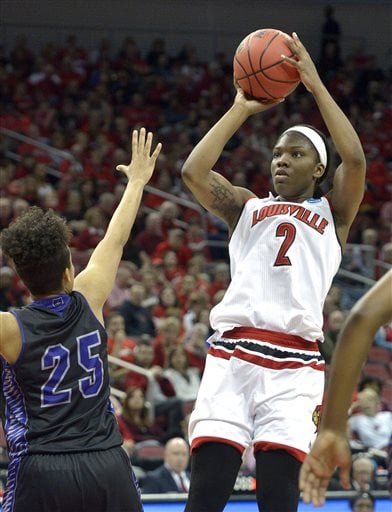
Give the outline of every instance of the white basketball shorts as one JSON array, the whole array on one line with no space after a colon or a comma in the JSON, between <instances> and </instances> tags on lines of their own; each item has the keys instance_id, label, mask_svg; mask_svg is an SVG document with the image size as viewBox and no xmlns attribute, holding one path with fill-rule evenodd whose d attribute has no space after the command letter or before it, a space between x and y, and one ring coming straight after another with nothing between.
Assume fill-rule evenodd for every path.
<instances>
[{"instance_id":1,"label":"white basketball shorts","mask_svg":"<svg viewBox=\"0 0 392 512\"><path fill-rule=\"evenodd\" d=\"M196 403L189 422L189 436L192 449L207 441L227 442L242 451L252 443L254 451L283 448L302 462L315 438L324 390L324 377L325 363L318 350L317 343L310 342L296 336L250 328L235 328L211 344L207 357L205 368Z\"/></svg>"}]
</instances>

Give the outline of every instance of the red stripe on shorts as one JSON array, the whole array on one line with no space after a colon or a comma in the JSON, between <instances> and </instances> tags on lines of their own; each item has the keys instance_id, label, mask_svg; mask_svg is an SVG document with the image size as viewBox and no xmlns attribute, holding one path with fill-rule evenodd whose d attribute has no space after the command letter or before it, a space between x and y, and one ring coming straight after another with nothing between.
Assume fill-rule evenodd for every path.
<instances>
[{"instance_id":1,"label":"red stripe on shorts","mask_svg":"<svg viewBox=\"0 0 392 512\"><path fill-rule=\"evenodd\" d=\"M290 446L278 443L270 442L265 442L261 441L255 443L254 448L254 453L257 453L259 451L283 450L284 450L290 454L295 458L301 462L303 462L306 456L306 453L300 450Z\"/></svg>"},{"instance_id":2,"label":"red stripe on shorts","mask_svg":"<svg viewBox=\"0 0 392 512\"><path fill-rule=\"evenodd\" d=\"M293 361L284 359L280 360L270 359L259 354L252 354L244 351L237 347L235 347L233 351L228 352L220 347L216 347L210 346L208 353L212 356L229 360L232 356L248 362L267 368L276 370L291 369L296 369L309 367L319 371L325 371L325 362L313 361L307 362L299 360ZM292 357L296 357L294 353Z\"/></svg>"},{"instance_id":3,"label":"red stripe on shorts","mask_svg":"<svg viewBox=\"0 0 392 512\"><path fill-rule=\"evenodd\" d=\"M227 444L232 446L237 449L240 453L242 455L245 449L242 445L231 440L224 438L217 437L213 436L202 436L194 439L191 444L191 452L203 444L209 442L213 442Z\"/></svg>"},{"instance_id":4,"label":"red stripe on shorts","mask_svg":"<svg viewBox=\"0 0 392 512\"><path fill-rule=\"evenodd\" d=\"M235 339L243 339L263 341L283 347L293 348L298 350L302 350L318 352L319 351L317 343L314 341L305 340L299 336L283 333L250 327L237 327L222 334L222 338Z\"/></svg>"}]
</instances>

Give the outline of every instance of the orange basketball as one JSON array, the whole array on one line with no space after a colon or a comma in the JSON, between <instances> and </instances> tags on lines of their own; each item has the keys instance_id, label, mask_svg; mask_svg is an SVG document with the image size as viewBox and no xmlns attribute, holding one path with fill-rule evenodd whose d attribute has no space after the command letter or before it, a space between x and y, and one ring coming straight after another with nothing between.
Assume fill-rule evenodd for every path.
<instances>
[{"instance_id":1,"label":"orange basketball","mask_svg":"<svg viewBox=\"0 0 392 512\"><path fill-rule=\"evenodd\" d=\"M300 83L298 71L294 66L284 60L281 55L293 56L292 52L287 43L289 36L285 33L277 29L267 28L254 31L245 37L236 50L233 61L233 68L234 78L243 91L249 96L259 100L268 99L275 99L288 96Z\"/></svg>"}]
</instances>

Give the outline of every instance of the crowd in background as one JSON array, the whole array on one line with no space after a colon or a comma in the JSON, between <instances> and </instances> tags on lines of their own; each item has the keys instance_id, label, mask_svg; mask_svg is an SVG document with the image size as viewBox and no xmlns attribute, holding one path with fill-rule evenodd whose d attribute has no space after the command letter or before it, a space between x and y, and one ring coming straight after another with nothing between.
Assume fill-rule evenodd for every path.
<instances>
[{"instance_id":1,"label":"crowd in background","mask_svg":"<svg viewBox=\"0 0 392 512\"><path fill-rule=\"evenodd\" d=\"M112 384L125 393L125 399L116 406L125 446L135 465L146 471L154 469L138 458L137 444L150 441L163 445L171 438L186 437L186 420L197 393L207 349L205 341L210 333L209 309L220 300L231 278L226 249L227 233L224 224L199 209L181 183L179 170L191 149L228 106L234 94L231 57L219 52L210 62L204 62L193 45L187 43L174 55L168 55L163 37L155 39L144 54L131 36L125 39L120 48L113 48L109 40L101 40L92 52L80 46L75 35L69 35L62 47L49 42L35 51L21 34L10 49L0 49L0 126L61 151L49 152L42 146L0 135L0 228L6 227L31 204L54 209L67 219L74 235L71 244L76 272L85 266L91 250L100 241L125 186L115 168L117 164L129 162L130 130L144 125L164 145L151 185L166 196L147 189L111 295L105 307L109 354L147 369L150 376L112 366ZM376 57L359 48L343 59L336 41L326 40L317 63L324 82L350 118L362 142L367 157L367 180L364 200L349 237L350 248L343 263L346 269L375 280L392 264L392 180L392 71L379 67ZM304 122L326 130L311 97L301 85L284 102L261 117L253 116L231 140L219 163L219 169L235 184L246 187L263 197L270 188L269 151L279 133L290 125ZM365 488L353 482L353 489L370 490L377 467L385 467L384 453L392 411L392 327L386 325L378 334L374 344L391 355L381 379L375 379L355 397L350 424L354 452L366 453L365 459L373 464ZM328 362L346 312L366 288L362 283L336 281L325 304L325 357ZM0 311L27 303L30 298L3 256L0 271ZM378 418L385 417L384 439L362 438L359 417ZM252 474L248 466L243 475Z\"/></svg>"}]
</instances>

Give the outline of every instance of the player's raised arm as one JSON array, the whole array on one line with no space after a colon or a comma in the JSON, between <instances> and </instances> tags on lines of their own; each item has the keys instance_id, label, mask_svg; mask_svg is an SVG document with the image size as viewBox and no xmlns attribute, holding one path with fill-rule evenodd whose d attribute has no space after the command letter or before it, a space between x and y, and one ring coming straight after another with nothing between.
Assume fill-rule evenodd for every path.
<instances>
[{"instance_id":1,"label":"player's raised arm","mask_svg":"<svg viewBox=\"0 0 392 512\"><path fill-rule=\"evenodd\" d=\"M151 177L161 148L160 142L152 151L152 132L146 133L145 128L134 130L132 134L132 157L129 165L118 165L117 169L127 176L128 182L121 200L112 217L104 237L95 249L85 269L75 278L74 289L84 294L96 314L101 316L101 309L113 286L118 266L122 256L124 246L128 239L137 214L143 193L144 187Z\"/></svg>"},{"instance_id":2,"label":"player's raised arm","mask_svg":"<svg viewBox=\"0 0 392 512\"><path fill-rule=\"evenodd\" d=\"M337 230L342 246L346 242L348 231L356 215L364 193L366 166L366 162L362 146L359 138L348 118L337 104L321 80L312 59L296 34L293 32L293 37L288 43L295 54L293 58L283 57L297 68L302 82L309 92L311 92L315 100L333 141L335 148L341 159L341 163L336 170L331 193L331 201L336 223Z\"/></svg>"},{"instance_id":3,"label":"player's raised arm","mask_svg":"<svg viewBox=\"0 0 392 512\"><path fill-rule=\"evenodd\" d=\"M186 160L182 168L182 177L184 182L202 206L225 221L231 229L234 225L246 198L255 194L244 188L234 186L220 174L212 170L223 150L225 145L250 115L263 111L280 102L281 100L264 103L254 100L247 100L242 90L238 88L234 103L218 122L213 126L195 147Z\"/></svg>"}]
</instances>

